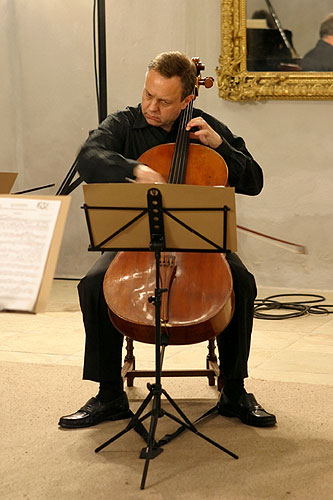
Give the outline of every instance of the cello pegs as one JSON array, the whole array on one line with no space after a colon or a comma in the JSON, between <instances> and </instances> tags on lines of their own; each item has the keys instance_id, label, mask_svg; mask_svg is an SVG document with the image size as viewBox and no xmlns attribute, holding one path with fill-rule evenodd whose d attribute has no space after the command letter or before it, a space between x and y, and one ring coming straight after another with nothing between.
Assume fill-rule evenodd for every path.
<instances>
[{"instance_id":1,"label":"cello pegs","mask_svg":"<svg viewBox=\"0 0 333 500\"><path fill-rule=\"evenodd\" d=\"M212 77L206 77L199 79L198 83L200 84L198 85L204 85L206 89L207 88L211 88L213 86L214 78Z\"/></svg>"}]
</instances>

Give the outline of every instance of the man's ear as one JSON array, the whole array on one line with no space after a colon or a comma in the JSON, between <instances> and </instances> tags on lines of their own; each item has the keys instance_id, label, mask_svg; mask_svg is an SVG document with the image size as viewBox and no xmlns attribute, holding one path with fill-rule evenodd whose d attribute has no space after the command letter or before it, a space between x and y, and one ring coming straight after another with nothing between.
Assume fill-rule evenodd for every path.
<instances>
[{"instance_id":1,"label":"man's ear","mask_svg":"<svg viewBox=\"0 0 333 500\"><path fill-rule=\"evenodd\" d=\"M182 109L185 109L188 104L194 99L194 95L192 94L191 94L184 98L184 100L182 102Z\"/></svg>"}]
</instances>

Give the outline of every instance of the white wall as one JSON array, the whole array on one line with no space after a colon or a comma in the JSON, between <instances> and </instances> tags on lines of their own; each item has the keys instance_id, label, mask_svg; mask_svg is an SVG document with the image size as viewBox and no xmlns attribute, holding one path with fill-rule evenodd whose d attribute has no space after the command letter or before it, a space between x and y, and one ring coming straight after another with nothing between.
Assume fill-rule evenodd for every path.
<instances>
[{"instance_id":1,"label":"white wall","mask_svg":"<svg viewBox=\"0 0 333 500\"><path fill-rule=\"evenodd\" d=\"M239 232L239 253L260 284L278 287L294 287L308 289L332 289L332 185L332 129L333 101L270 101L259 103L230 103L219 98L217 89L202 90L197 104L227 123L232 130L245 138L249 149L264 168L265 186L262 194L254 198L237 196L238 223L250 228L308 246L308 255L300 255L270 241ZM1 169L20 172L13 190L20 190L53 182L57 188L47 190L44 194L54 194L70 167L80 146L90 130L98 125L93 68L92 30L92 2L76 0L0 0L1 12L0 53L2 73L0 94L2 143L0 153ZM110 111L139 102L146 65L156 53L166 50L183 50L191 56L199 56L206 65L205 75L214 76L220 52L220 0L214 0L121 0L107 0L107 18L108 102ZM58 265L57 275L82 277L97 256L87 252L88 240L84 217L80 207L82 200L81 186L74 193Z\"/></svg>"}]
</instances>

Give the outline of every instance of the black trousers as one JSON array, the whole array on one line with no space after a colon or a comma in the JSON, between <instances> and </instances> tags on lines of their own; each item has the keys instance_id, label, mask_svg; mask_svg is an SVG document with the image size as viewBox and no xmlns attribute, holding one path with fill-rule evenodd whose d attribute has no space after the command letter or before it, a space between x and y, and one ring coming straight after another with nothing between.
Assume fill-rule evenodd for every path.
<instances>
[{"instance_id":1,"label":"black trousers","mask_svg":"<svg viewBox=\"0 0 333 500\"><path fill-rule=\"evenodd\" d=\"M123 336L116 330L109 319L107 306L104 299L103 290L103 283L104 275L115 254L114 252L105 252L97 261L84 278L79 282L78 289L80 302L86 334L85 352L83 378L98 382L104 381L119 382L121 375ZM253 275L249 272L236 254L229 254L227 258L233 278L235 298L235 311L232 319L228 326L217 338L221 374L227 378L244 378L248 376L247 365L249 355L253 320L253 309L257 291Z\"/></svg>"}]
</instances>

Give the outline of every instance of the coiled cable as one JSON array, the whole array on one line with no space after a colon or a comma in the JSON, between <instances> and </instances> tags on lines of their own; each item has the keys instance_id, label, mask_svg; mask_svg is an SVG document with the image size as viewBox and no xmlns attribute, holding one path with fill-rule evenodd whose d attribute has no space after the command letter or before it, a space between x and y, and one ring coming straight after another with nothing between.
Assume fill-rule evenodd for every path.
<instances>
[{"instance_id":1,"label":"coiled cable","mask_svg":"<svg viewBox=\"0 0 333 500\"><path fill-rule=\"evenodd\" d=\"M333 307L331 304L319 305L309 305L325 301L326 299L324 296L315 294L306 294L298 293L296 294L280 294L268 296L264 299L256 299L254 309L254 317L260 319L267 319L280 320L303 316L309 314L329 314L333 313L333 310L329 310ZM273 299L284 298L285 297L309 297L309 300L293 301L278 301ZM263 311L276 310L283 310L294 311L292 312L274 314L270 314Z\"/></svg>"}]
</instances>

